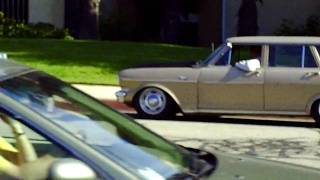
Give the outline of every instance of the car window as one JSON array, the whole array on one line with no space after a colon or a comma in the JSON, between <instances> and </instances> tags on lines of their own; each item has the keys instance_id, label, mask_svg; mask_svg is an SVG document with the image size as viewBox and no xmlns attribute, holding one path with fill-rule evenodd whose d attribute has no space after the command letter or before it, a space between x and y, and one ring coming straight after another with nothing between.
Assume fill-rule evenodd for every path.
<instances>
[{"instance_id":1,"label":"car window","mask_svg":"<svg viewBox=\"0 0 320 180\"><path fill-rule=\"evenodd\" d=\"M277 45L273 45L275 46L270 46L269 62L269 66L272 67L302 67L302 63L301 65L302 59L302 46L291 46Z\"/></svg>"},{"instance_id":2,"label":"car window","mask_svg":"<svg viewBox=\"0 0 320 180\"><path fill-rule=\"evenodd\" d=\"M205 66L208 65L213 65L213 64L217 65L217 62L221 60L221 59L229 53L226 52L229 52L230 48L227 44L223 44L221 45L205 59L205 60L201 62L201 65ZM222 65L224 64L228 65L225 63L227 62L220 62L218 63Z\"/></svg>"},{"instance_id":3,"label":"car window","mask_svg":"<svg viewBox=\"0 0 320 180\"><path fill-rule=\"evenodd\" d=\"M305 54L304 67L307 68L316 68L318 67L316 63L313 55L310 49L311 48L305 48Z\"/></svg>"},{"instance_id":4,"label":"car window","mask_svg":"<svg viewBox=\"0 0 320 180\"><path fill-rule=\"evenodd\" d=\"M49 171L50 167L59 160L62 160L67 158L78 159L67 151L50 140L39 134L35 131L29 128L17 120L10 116L6 114L0 114L0 159L0 166L4 164L10 164L14 166L8 166L5 168L0 168L0 179L12 178L25 178L29 177L32 179L47 179L50 175ZM20 169L21 174L9 173L15 168Z\"/></svg>"},{"instance_id":5,"label":"car window","mask_svg":"<svg viewBox=\"0 0 320 180\"><path fill-rule=\"evenodd\" d=\"M214 64L217 66L225 66L229 64L229 59L231 50L230 50L226 52L223 52L223 54L221 54L221 58Z\"/></svg>"},{"instance_id":6,"label":"car window","mask_svg":"<svg viewBox=\"0 0 320 180\"><path fill-rule=\"evenodd\" d=\"M253 59L257 59L261 61L261 46L247 45L246 46L242 45L235 45L237 46L233 46L232 51L231 61L231 65L233 66L238 62L240 61Z\"/></svg>"},{"instance_id":7,"label":"car window","mask_svg":"<svg viewBox=\"0 0 320 180\"><path fill-rule=\"evenodd\" d=\"M52 123L58 128L77 138L93 149L98 153L105 156L114 162L143 179L150 178L150 174L145 173L145 168L150 169L153 173L165 178L181 173L190 168L190 163L193 159L189 152L183 150L152 133L141 126L95 100L70 86L52 77L40 72L34 72L6 80L1 83L0 91L4 94L10 97L38 113Z\"/></svg>"}]
</instances>

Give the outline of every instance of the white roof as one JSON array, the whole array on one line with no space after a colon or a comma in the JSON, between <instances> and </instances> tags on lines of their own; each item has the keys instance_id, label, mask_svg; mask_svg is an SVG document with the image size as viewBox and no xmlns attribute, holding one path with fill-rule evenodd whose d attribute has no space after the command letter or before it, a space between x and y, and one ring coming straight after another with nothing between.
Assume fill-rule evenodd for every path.
<instances>
[{"instance_id":1,"label":"white roof","mask_svg":"<svg viewBox=\"0 0 320 180\"><path fill-rule=\"evenodd\" d=\"M277 44L296 45L320 45L320 37L299 36L298 36L245 36L241 37L236 37L228 38L227 41L233 44Z\"/></svg>"}]
</instances>

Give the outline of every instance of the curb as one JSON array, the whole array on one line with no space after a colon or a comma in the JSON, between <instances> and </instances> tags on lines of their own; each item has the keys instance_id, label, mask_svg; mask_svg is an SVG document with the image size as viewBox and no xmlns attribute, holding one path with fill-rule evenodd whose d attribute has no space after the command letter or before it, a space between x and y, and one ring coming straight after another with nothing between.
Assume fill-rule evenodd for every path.
<instances>
[{"instance_id":1,"label":"curb","mask_svg":"<svg viewBox=\"0 0 320 180\"><path fill-rule=\"evenodd\" d=\"M117 102L117 101L103 99L99 99L100 101L114 109L123 113L136 113L135 109L125 104Z\"/></svg>"},{"instance_id":2,"label":"curb","mask_svg":"<svg viewBox=\"0 0 320 180\"><path fill-rule=\"evenodd\" d=\"M123 103L117 102L117 97L116 99L115 93L121 89L119 86L115 86L97 85L77 84L72 84L74 87L99 100L105 104L121 112L130 113L135 113L136 111L131 107L130 107Z\"/></svg>"},{"instance_id":3,"label":"curb","mask_svg":"<svg viewBox=\"0 0 320 180\"><path fill-rule=\"evenodd\" d=\"M76 84L71 85L78 89L88 94L97 99L105 100L109 100L116 101L117 99L115 95L115 93L121 89L119 86L113 86L95 85L88 85Z\"/></svg>"}]
</instances>

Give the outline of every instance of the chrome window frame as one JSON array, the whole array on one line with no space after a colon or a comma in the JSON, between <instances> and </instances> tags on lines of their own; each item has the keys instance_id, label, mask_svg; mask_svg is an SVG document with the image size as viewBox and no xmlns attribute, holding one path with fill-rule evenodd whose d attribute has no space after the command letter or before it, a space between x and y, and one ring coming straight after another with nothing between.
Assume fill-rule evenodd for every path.
<instances>
[{"instance_id":1,"label":"chrome window frame","mask_svg":"<svg viewBox=\"0 0 320 180\"><path fill-rule=\"evenodd\" d=\"M314 45L310 45L309 48L317 65L319 69L320 65L320 57L319 52L317 48L318 47Z\"/></svg>"},{"instance_id":2,"label":"chrome window frame","mask_svg":"<svg viewBox=\"0 0 320 180\"><path fill-rule=\"evenodd\" d=\"M229 52L232 52L232 44L228 42L229 43L224 44L224 46L219 50L222 51L225 49L227 49L228 52L229 50L228 54L229 58L228 56L228 64L224 65L226 66L230 65L230 62L229 62L231 59L231 53ZM224 56L220 56L219 54L216 54L216 55L211 58L211 60L206 64L209 66L217 66L215 65L221 58L222 57Z\"/></svg>"},{"instance_id":3,"label":"chrome window frame","mask_svg":"<svg viewBox=\"0 0 320 180\"><path fill-rule=\"evenodd\" d=\"M305 68L305 64L306 52L306 47L304 44L302 47L301 61L301 67L304 68Z\"/></svg>"}]
</instances>

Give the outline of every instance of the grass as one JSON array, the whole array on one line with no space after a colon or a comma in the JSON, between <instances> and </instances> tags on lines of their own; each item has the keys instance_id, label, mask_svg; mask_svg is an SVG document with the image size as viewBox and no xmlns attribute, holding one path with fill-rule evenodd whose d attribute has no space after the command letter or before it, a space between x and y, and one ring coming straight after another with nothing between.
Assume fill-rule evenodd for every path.
<instances>
[{"instance_id":1,"label":"grass","mask_svg":"<svg viewBox=\"0 0 320 180\"><path fill-rule=\"evenodd\" d=\"M8 54L9 58L30 66L44 71L71 83L107 84L118 84L117 72L125 68L131 67L138 64L186 60L195 60L203 58L209 53L209 49L180 46L165 44L140 43L124 42L94 41L81 41L79 40L71 41L44 39L0 39L0 51Z\"/></svg>"}]
</instances>

